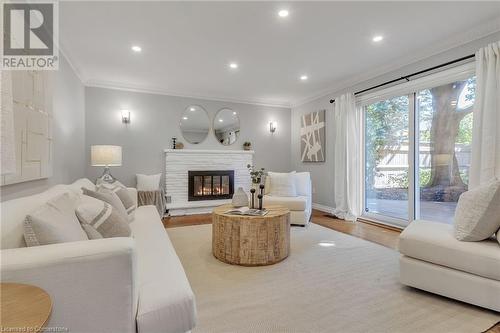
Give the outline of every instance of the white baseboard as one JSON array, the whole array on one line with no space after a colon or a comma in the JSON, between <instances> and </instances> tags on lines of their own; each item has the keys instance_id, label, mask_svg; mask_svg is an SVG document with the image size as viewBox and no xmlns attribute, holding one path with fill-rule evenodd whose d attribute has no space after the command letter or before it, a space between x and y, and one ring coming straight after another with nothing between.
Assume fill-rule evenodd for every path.
<instances>
[{"instance_id":1,"label":"white baseboard","mask_svg":"<svg viewBox=\"0 0 500 333\"><path fill-rule=\"evenodd\" d=\"M332 213L334 210L334 208L329 206L324 205L316 203L312 203L312 208L320 211L332 214Z\"/></svg>"}]
</instances>

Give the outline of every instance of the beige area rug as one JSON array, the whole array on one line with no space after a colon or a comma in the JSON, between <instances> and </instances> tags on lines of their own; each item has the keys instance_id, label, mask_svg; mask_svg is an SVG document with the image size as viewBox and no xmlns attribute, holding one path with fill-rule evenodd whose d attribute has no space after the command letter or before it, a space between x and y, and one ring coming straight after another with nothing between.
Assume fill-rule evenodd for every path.
<instances>
[{"instance_id":1,"label":"beige area rug","mask_svg":"<svg viewBox=\"0 0 500 333\"><path fill-rule=\"evenodd\" d=\"M199 323L192 333L281 332L368 332L372 333L381 332L482 332L500 320L500 314L407 287L398 283L398 253L388 248L312 224L308 228L292 227L290 256L279 264L262 267L244 267L225 264L214 258L211 253L211 225L192 226L166 229L185 269L196 297Z\"/></svg>"}]
</instances>

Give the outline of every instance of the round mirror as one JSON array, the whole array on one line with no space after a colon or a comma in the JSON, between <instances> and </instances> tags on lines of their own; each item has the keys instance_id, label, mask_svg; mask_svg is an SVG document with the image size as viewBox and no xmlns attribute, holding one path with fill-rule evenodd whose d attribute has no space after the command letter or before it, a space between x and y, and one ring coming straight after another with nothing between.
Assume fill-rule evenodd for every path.
<instances>
[{"instance_id":1,"label":"round mirror","mask_svg":"<svg viewBox=\"0 0 500 333\"><path fill-rule=\"evenodd\" d=\"M194 105L189 105L185 110L180 121L180 128L183 136L186 141L192 144L196 144L200 143L205 140L209 132L210 128L210 123L208 115L205 109L200 106Z\"/></svg>"},{"instance_id":2,"label":"round mirror","mask_svg":"<svg viewBox=\"0 0 500 333\"><path fill-rule=\"evenodd\" d=\"M239 136L240 128L240 122L239 117L237 112L227 108L219 110L215 117L213 126L215 135L218 141L223 145L230 145L236 142Z\"/></svg>"}]
</instances>

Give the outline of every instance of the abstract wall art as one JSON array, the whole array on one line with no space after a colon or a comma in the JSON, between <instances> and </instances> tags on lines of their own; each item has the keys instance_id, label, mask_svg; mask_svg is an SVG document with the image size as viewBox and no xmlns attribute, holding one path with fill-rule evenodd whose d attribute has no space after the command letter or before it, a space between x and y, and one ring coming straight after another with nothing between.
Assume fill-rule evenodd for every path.
<instances>
[{"instance_id":1,"label":"abstract wall art","mask_svg":"<svg viewBox=\"0 0 500 333\"><path fill-rule=\"evenodd\" d=\"M52 151L53 147L52 128L52 90L53 84L51 74L46 71L12 71L9 76L1 75L1 83L0 92L2 96L0 114L5 115L9 108L13 116L13 125L10 132L13 136L11 144L12 155L2 154L2 169L0 173L0 186L52 177ZM8 158L12 167L4 168ZM2 143L7 142L2 139Z\"/></svg>"},{"instance_id":2,"label":"abstract wall art","mask_svg":"<svg viewBox=\"0 0 500 333\"><path fill-rule=\"evenodd\" d=\"M321 111L312 112L308 114L302 115L301 120L300 138L301 144L300 143L301 151L301 158L302 162L325 162L325 144L326 140L325 133L325 114L326 110L319 110Z\"/></svg>"}]
</instances>

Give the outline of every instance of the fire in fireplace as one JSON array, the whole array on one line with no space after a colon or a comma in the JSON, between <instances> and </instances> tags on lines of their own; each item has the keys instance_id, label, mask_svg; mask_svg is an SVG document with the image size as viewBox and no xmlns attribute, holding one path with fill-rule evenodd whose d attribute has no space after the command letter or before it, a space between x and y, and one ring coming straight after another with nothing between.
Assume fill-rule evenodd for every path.
<instances>
[{"instance_id":1,"label":"fire in fireplace","mask_svg":"<svg viewBox=\"0 0 500 333\"><path fill-rule=\"evenodd\" d=\"M188 171L188 201L210 200L231 199L234 192L234 170L216 170L214 171Z\"/></svg>"}]
</instances>

